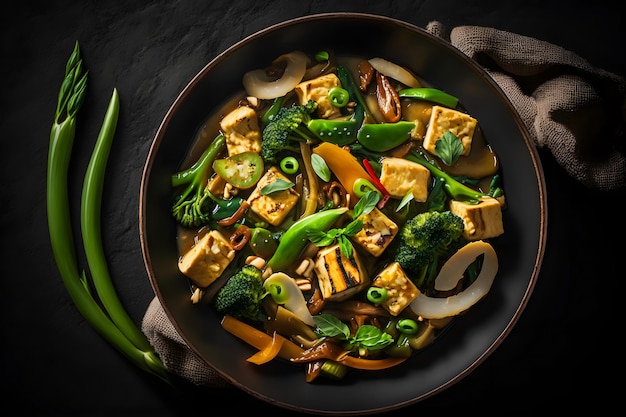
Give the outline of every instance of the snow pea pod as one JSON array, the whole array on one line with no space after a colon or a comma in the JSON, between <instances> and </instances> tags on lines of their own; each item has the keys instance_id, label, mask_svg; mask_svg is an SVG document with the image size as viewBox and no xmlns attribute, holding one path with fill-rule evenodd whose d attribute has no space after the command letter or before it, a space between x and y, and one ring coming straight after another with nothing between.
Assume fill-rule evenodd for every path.
<instances>
[{"instance_id":1,"label":"snow pea pod","mask_svg":"<svg viewBox=\"0 0 626 417\"><path fill-rule=\"evenodd\" d=\"M415 128L415 123L407 121L400 121L395 123L374 123L364 124L359 130L357 136L358 141L368 150L379 152L384 152L400 145L410 138L411 131Z\"/></svg>"},{"instance_id":2,"label":"snow pea pod","mask_svg":"<svg viewBox=\"0 0 626 417\"><path fill-rule=\"evenodd\" d=\"M401 98L412 98L429 101L441 105L452 108L456 108L459 100L455 97L440 90L433 88L409 88L398 91L398 96Z\"/></svg>"},{"instance_id":3,"label":"snow pea pod","mask_svg":"<svg viewBox=\"0 0 626 417\"><path fill-rule=\"evenodd\" d=\"M274 272L283 270L292 265L296 260L309 241L307 235L308 230L320 230L327 231L342 215L348 211L348 207L339 207L341 208L330 209L317 212L301 219L295 222L281 237L277 248L272 257L268 260L267 264Z\"/></svg>"},{"instance_id":4,"label":"snow pea pod","mask_svg":"<svg viewBox=\"0 0 626 417\"><path fill-rule=\"evenodd\" d=\"M348 145L356 142L358 130L360 126L359 122L353 118L346 120L313 119L308 122L308 128L314 133L323 141L332 143L341 146Z\"/></svg>"}]
</instances>

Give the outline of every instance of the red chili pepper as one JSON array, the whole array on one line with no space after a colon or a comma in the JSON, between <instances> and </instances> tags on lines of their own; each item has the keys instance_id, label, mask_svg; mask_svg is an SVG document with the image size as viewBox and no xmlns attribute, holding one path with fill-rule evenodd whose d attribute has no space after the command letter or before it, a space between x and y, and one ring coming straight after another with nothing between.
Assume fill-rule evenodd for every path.
<instances>
[{"instance_id":1,"label":"red chili pepper","mask_svg":"<svg viewBox=\"0 0 626 417\"><path fill-rule=\"evenodd\" d=\"M367 159L363 159L363 164L365 169L372 180L374 185L383 195L377 206L380 209L382 209L390 198L390 195L378 178L376 174L371 165Z\"/></svg>"}]
</instances>

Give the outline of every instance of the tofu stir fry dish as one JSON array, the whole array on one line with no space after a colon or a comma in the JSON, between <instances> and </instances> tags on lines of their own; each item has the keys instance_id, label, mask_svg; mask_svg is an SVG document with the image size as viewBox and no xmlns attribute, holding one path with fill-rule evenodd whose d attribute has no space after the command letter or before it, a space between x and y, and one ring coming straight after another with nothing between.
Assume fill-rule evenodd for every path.
<instances>
[{"instance_id":1,"label":"tofu stir fry dish","mask_svg":"<svg viewBox=\"0 0 626 417\"><path fill-rule=\"evenodd\" d=\"M498 270L498 259L491 241L504 233L502 213L506 208L498 158L482 134L479 123L454 96L431 86L410 70L380 57L337 56L331 51L309 52L293 51L275 58L268 66L242 74L242 89L203 125L186 160L172 177L172 214L178 225L179 268L190 283L190 303L196 308L211 308L219 315L223 329L233 335L233 343L248 343L252 349L247 361L258 366L273 360L286 360L302 368L307 382L322 378L342 379L354 369L375 371L397 366L431 343L456 316L461 315L488 294Z\"/></svg>"}]
</instances>

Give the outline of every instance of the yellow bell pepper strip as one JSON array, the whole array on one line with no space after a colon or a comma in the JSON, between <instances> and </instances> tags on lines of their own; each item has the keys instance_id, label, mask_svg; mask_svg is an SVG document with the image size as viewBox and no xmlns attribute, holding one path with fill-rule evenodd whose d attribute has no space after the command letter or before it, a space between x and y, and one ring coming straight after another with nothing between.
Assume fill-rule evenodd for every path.
<instances>
[{"instance_id":1,"label":"yellow bell pepper strip","mask_svg":"<svg viewBox=\"0 0 626 417\"><path fill-rule=\"evenodd\" d=\"M307 235L308 230L320 230L327 231L342 215L349 210L345 206L340 208L330 209L317 212L309 216L300 219L294 223L282 236L279 241L278 247L272 256L267 262L266 266L275 272L283 270L293 265L309 241Z\"/></svg>"},{"instance_id":2,"label":"yellow bell pepper strip","mask_svg":"<svg viewBox=\"0 0 626 417\"><path fill-rule=\"evenodd\" d=\"M259 350L271 350L270 346L273 342L272 337L268 334L230 315L225 315L221 322L222 327L227 331L238 338ZM289 340L285 339L281 346L277 356L283 359L289 360L300 355L304 349Z\"/></svg>"},{"instance_id":3,"label":"yellow bell pepper strip","mask_svg":"<svg viewBox=\"0 0 626 417\"><path fill-rule=\"evenodd\" d=\"M364 124L359 130L357 136L358 141L367 149L377 152L384 152L394 148L406 142L410 137L411 132L415 127L416 123L407 121L401 121L393 123L374 123Z\"/></svg>"},{"instance_id":4,"label":"yellow bell pepper strip","mask_svg":"<svg viewBox=\"0 0 626 417\"><path fill-rule=\"evenodd\" d=\"M337 145L325 141L313 149L313 153L322 157L329 168L334 174L343 186L350 196L349 206L353 207L359 199L357 195L354 191L354 182L361 178L368 178L369 175L355 157L347 150Z\"/></svg>"},{"instance_id":5,"label":"yellow bell pepper strip","mask_svg":"<svg viewBox=\"0 0 626 417\"><path fill-rule=\"evenodd\" d=\"M266 363L272 360L279 354L282 347L286 339L280 335L276 332L274 332L272 338L271 343L248 358L247 361L258 365Z\"/></svg>"},{"instance_id":6,"label":"yellow bell pepper strip","mask_svg":"<svg viewBox=\"0 0 626 417\"><path fill-rule=\"evenodd\" d=\"M272 336L260 330L229 315L225 315L222 320L221 325L228 332L261 351L262 350L272 351L271 346L273 342ZM387 369L397 365L405 361L407 357L392 357L380 359L367 359L348 356L343 356L338 362L352 368L364 370L378 370ZM291 341L285 339L282 344L281 348L276 356L294 362L304 362L306 361L295 359L300 357L304 354L305 350Z\"/></svg>"},{"instance_id":7,"label":"yellow bell pepper strip","mask_svg":"<svg viewBox=\"0 0 626 417\"><path fill-rule=\"evenodd\" d=\"M410 98L428 101L451 108L456 108L459 102L458 98L434 88L409 88L398 91L399 98Z\"/></svg>"}]
</instances>

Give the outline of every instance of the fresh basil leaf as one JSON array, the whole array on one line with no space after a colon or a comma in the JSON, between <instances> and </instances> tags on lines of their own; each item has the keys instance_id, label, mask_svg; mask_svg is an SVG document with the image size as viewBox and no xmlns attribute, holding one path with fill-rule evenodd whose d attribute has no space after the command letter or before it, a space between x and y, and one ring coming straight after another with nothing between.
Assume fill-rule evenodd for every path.
<instances>
[{"instance_id":1,"label":"fresh basil leaf","mask_svg":"<svg viewBox=\"0 0 626 417\"><path fill-rule=\"evenodd\" d=\"M295 185L293 182L287 181L281 178L277 178L276 180L269 184L261 188L260 193L263 195L267 195L278 192L286 190L294 186Z\"/></svg>"},{"instance_id":2,"label":"fresh basil leaf","mask_svg":"<svg viewBox=\"0 0 626 417\"><path fill-rule=\"evenodd\" d=\"M331 176L331 172L324 159L320 155L316 154L311 154L311 164L314 171L322 180L327 182L330 181Z\"/></svg>"},{"instance_id":3,"label":"fresh basil leaf","mask_svg":"<svg viewBox=\"0 0 626 417\"><path fill-rule=\"evenodd\" d=\"M380 195L376 191L370 190L363 195L355 205L353 211L353 218L355 219L362 215L366 215L370 213L374 209L378 203L380 199Z\"/></svg>"},{"instance_id":4,"label":"fresh basil leaf","mask_svg":"<svg viewBox=\"0 0 626 417\"><path fill-rule=\"evenodd\" d=\"M363 229L363 221L359 219L356 219L349 223L343 230L343 235L348 236L353 236Z\"/></svg>"},{"instance_id":5,"label":"fresh basil leaf","mask_svg":"<svg viewBox=\"0 0 626 417\"><path fill-rule=\"evenodd\" d=\"M377 327L372 325L362 325L357 330L354 337L360 346L366 347L369 350L378 350L387 346L393 342L393 337L389 334L383 331Z\"/></svg>"},{"instance_id":6,"label":"fresh basil leaf","mask_svg":"<svg viewBox=\"0 0 626 417\"><path fill-rule=\"evenodd\" d=\"M334 242L335 236L332 236L325 232L321 230L308 230L306 234L308 239L317 246L320 247L329 246Z\"/></svg>"},{"instance_id":7,"label":"fresh basil leaf","mask_svg":"<svg viewBox=\"0 0 626 417\"><path fill-rule=\"evenodd\" d=\"M348 259L352 257L353 253L353 248L352 244L348 238L344 235L340 235L339 237L338 235L338 243L341 253Z\"/></svg>"},{"instance_id":8,"label":"fresh basil leaf","mask_svg":"<svg viewBox=\"0 0 626 417\"><path fill-rule=\"evenodd\" d=\"M449 166L453 165L458 159L463 151L463 147L460 139L450 131L447 131L436 143L435 147L435 151L441 159L443 163Z\"/></svg>"},{"instance_id":9,"label":"fresh basil leaf","mask_svg":"<svg viewBox=\"0 0 626 417\"><path fill-rule=\"evenodd\" d=\"M321 314L317 315L313 315L313 319L317 327L316 329L316 333L324 337L334 337L340 339L347 340L350 335L350 331L348 326L336 317L332 315L328 314Z\"/></svg>"}]
</instances>

